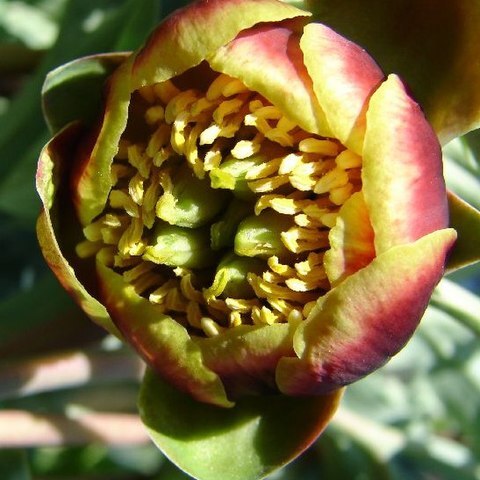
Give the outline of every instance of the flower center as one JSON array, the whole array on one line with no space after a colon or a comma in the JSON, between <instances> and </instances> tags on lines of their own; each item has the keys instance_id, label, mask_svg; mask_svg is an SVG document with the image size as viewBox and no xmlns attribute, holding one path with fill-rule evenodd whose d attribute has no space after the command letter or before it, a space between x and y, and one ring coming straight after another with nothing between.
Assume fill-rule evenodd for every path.
<instances>
[{"instance_id":1,"label":"flower center","mask_svg":"<svg viewBox=\"0 0 480 480\"><path fill-rule=\"evenodd\" d=\"M281 111L256 92L249 90L238 80L219 74L205 92L195 89L181 90L170 81L143 88L134 94L130 108L129 121L111 168L112 186L107 205L101 215L84 228L85 241L77 245L77 253L82 259L96 254L98 260L122 274L125 281L134 286L137 293L158 306L159 313L168 314L195 334L211 336L241 324L270 324L304 319L318 298L330 289L330 284L323 264L324 254L329 248L328 232L334 226L341 205L356 191L361 189L361 158L334 139L329 139L308 133L284 116Z\"/></svg>"}]
</instances>

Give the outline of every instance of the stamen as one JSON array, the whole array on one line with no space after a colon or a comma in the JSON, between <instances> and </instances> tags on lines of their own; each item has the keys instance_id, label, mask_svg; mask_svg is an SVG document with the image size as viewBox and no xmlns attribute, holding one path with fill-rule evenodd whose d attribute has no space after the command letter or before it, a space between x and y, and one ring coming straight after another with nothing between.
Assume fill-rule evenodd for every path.
<instances>
[{"instance_id":1,"label":"stamen","mask_svg":"<svg viewBox=\"0 0 480 480\"><path fill-rule=\"evenodd\" d=\"M317 194L321 194L337 188L345 186L349 181L348 175L345 171L338 168L335 168L324 175L319 179L314 188L314 192Z\"/></svg>"},{"instance_id":2,"label":"stamen","mask_svg":"<svg viewBox=\"0 0 480 480\"><path fill-rule=\"evenodd\" d=\"M315 250L327 247L329 245L328 238L328 232L325 232L298 227L292 227L287 231L281 233L281 238L286 247L291 251L295 253L302 253L302 252Z\"/></svg>"},{"instance_id":3,"label":"stamen","mask_svg":"<svg viewBox=\"0 0 480 480\"><path fill-rule=\"evenodd\" d=\"M168 124L172 124L174 121L181 113L186 111L189 106L199 98L197 93L194 89L190 89L179 93L169 101L165 109L165 122Z\"/></svg>"},{"instance_id":4,"label":"stamen","mask_svg":"<svg viewBox=\"0 0 480 480\"><path fill-rule=\"evenodd\" d=\"M147 156L144 155L139 144L134 144L129 146L127 151L128 153L128 160L131 165L137 169L144 178L148 178L150 171L151 164Z\"/></svg>"},{"instance_id":5,"label":"stamen","mask_svg":"<svg viewBox=\"0 0 480 480\"><path fill-rule=\"evenodd\" d=\"M300 151L308 153L314 153L327 156L336 156L338 153L340 148L338 144L332 141L328 140L321 140L313 138L308 138L301 141L298 146Z\"/></svg>"},{"instance_id":6,"label":"stamen","mask_svg":"<svg viewBox=\"0 0 480 480\"><path fill-rule=\"evenodd\" d=\"M83 259L91 257L97 254L97 253L103 246L102 242L93 242L86 240L77 244L75 249L77 256Z\"/></svg>"},{"instance_id":7,"label":"stamen","mask_svg":"<svg viewBox=\"0 0 480 480\"><path fill-rule=\"evenodd\" d=\"M166 146L168 144L171 134L171 127L163 122L150 138L146 150L147 155L152 158L154 158L161 148Z\"/></svg>"},{"instance_id":8,"label":"stamen","mask_svg":"<svg viewBox=\"0 0 480 480\"><path fill-rule=\"evenodd\" d=\"M288 183L289 183L289 177L286 175L271 177L248 182L249 188L254 192L258 193L269 192L274 190Z\"/></svg>"},{"instance_id":9,"label":"stamen","mask_svg":"<svg viewBox=\"0 0 480 480\"><path fill-rule=\"evenodd\" d=\"M214 122L220 125L224 122L225 117L234 113L238 112L244 103L244 98L234 98L234 99L221 102L217 108L212 115Z\"/></svg>"},{"instance_id":10,"label":"stamen","mask_svg":"<svg viewBox=\"0 0 480 480\"><path fill-rule=\"evenodd\" d=\"M132 199L137 205L141 206L143 202L144 190L143 183L144 185L144 179L139 172L134 176L132 177L129 183L128 188L129 194Z\"/></svg>"},{"instance_id":11,"label":"stamen","mask_svg":"<svg viewBox=\"0 0 480 480\"><path fill-rule=\"evenodd\" d=\"M230 77L222 74L217 77L211 84L208 89L205 96L208 101L213 101L219 98L222 94L225 87L234 80Z\"/></svg>"},{"instance_id":12,"label":"stamen","mask_svg":"<svg viewBox=\"0 0 480 480\"><path fill-rule=\"evenodd\" d=\"M214 337L222 333L225 329L219 325L212 319L208 317L202 317L201 321L201 325L202 329L208 337Z\"/></svg>"},{"instance_id":13,"label":"stamen","mask_svg":"<svg viewBox=\"0 0 480 480\"><path fill-rule=\"evenodd\" d=\"M125 281L129 283L135 281L141 276L149 272L153 269L155 265L151 263L144 262L139 264L131 269L123 273L123 277Z\"/></svg>"},{"instance_id":14,"label":"stamen","mask_svg":"<svg viewBox=\"0 0 480 480\"><path fill-rule=\"evenodd\" d=\"M80 258L93 257L113 269L141 295L157 306L159 312L169 315L194 335L215 336L243 324L266 325L282 322L297 324L307 318L319 298L331 288L324 266L324 253L329 247L329 230L336 225L340 208L362 185L361 170L362 158L333 139L324 138L305 131L262 96L248 89L240 80L219 73L205 92L197 89L180 90L171 80L142 88L131 99L143 113L126 131L120 142L110 172L113 187L103 213L83 229L85 240L75 247ZM145 137L141 133L142 121L145 128Z\"/></svg>"},{"instance_id":15,"label":"stamen","mask_svg":"<svg viewBox=\"0 0 480 480\"><path fill-rule=\"evenodd\" d=\"M178 280L170 279L154 291L149 295L149 301L156 304L163 304L168 293L171 289L176 287Z\"/></svg>"},{"instance_id":16,"label":"stamen","mask_svg":"<svg viewBox=\"0 0 480 480\"><path fill-rule=\"evenodd\" d=\"M187 307L186 311L187 319L188 323L195 328L202 329L202 313L200 307L198 303L194 301L189 301Z\"/></svg>"},{"instance_id":17,"label":"stamen","mask_svg":"<svg viewBox=\"0 0 480 480\"><path fill-rule=\"evenodd\" d=\"M178 95L181 91L169 80L161 83L154 84L153 89L155 94L161 101L166 106L170 101L172 99Z\"/></svg>"},{"instance_id":18,"label":"stamen","mask_svg":"<svg viewBox=\"0 0 480 480\"><path fill-rule=\"evenodd\" d=\"M132 217L139 218L139 208L137 204L133 200L126 191L115 189L110 192L109 198L110 206L115 209L121 209L125 210L128 215Z\"/></svg>"},{"instance_id":19,"label":"stamen","mask_svg":"<svg viewBox=\"0 0 480 480\"><path fill-rule=\"evenodd\" d=\"M329 198L333 204L338 205L342 205L352 195L353 191L353 186L350 182L345 185L337 188L332 189L330 192Z\"/></svg>"},{"instance_id":20,"label":"stamen","mask_svg":"<svg viewBox=\"0 0 480 480\"><path fill-rule=\"evenodd\" d=\"M153 125L158 123L164 120L165 114L164 108L160 105L155 105L149 108L148 108L145 114L145 118L147 122L149 125ZM152 94L152 99L154 98Z\"/></svg>"},{"instance_id":21,"label":"stamen","mask_svg":"<svg viewBox=\"0 0 480 480\"><path fill-rule=\"evenodd\" d=\"M232 156L238 159L245 159L259 152L261 147L261 142L262 136L258 135L252 140L243 140L239 141L231 151Z\"/></svg>"},{"instance_id":22,"label":"stamen","mask_svg":"<svg viewBox=\"0 0 480 480\"><path fill-rule=\"evenodd\" d=\"M362 157L347 149L341 152L336 158L335 161L339 168L344 170L361 167L362 163Z\"/></svg>"}]
</instances>

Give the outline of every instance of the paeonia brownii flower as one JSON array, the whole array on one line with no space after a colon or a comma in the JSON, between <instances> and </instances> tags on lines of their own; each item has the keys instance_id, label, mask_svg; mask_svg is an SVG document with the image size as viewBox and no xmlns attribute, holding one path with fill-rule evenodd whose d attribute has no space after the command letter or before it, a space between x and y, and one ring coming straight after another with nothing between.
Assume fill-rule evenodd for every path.
<instances>
[{"instance_id":1,"label":"paeonia brownii flower","mask_svg":"<svg viewBox=\"0 0 480 480\"><path fill-rule=\"evenodd\" d=\"M322 24L308 23L308 14L276 0L213 0L197 2L165 19L140 51L124 58L107 82L104 112L96 127L86 131L77 124L68 125L45 149L39 164L38 186L45 208L39 220L39 238L46 257L59 279L91 317L130 343L163 378L197 400L227 408L244 395L281 393L293 396L329 393L333 405L342 387L377 369L402 348L418 324L433 289L442 275L446 256L456 236L448 227L448 210L438 141L422 112L396 75L385 76L366 52Z\"/></svg>"}]
</instances>

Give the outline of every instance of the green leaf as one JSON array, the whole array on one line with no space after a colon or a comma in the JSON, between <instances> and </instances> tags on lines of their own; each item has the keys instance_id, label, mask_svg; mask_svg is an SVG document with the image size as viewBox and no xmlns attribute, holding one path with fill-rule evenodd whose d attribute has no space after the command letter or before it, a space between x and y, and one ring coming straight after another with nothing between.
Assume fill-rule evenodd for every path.
<instances>
[{"instance_id":1,"label":"green leaf","mask_svg":"<svg viewBox=\"0 0 480 480\"><path fill-rule=\"evenodd\" d=\"M47 274L35 283L32 289L24 292L20 292L0 302L0 356L3 360L8 356L18 356L26 353L31 354L60 346L65 349L68 345L74 345L99 336L99 331L86 317L65 292L51 274Z\"/></svg>"},{"instance_id":2,"label":"green leaf","mask_svg":"<svg viewBox=\"0 0 480 480\"><path fill-rule=\"evenodd\" d=\"M103 87L107 78L126 56L125 54L106 54L80 58L59 67L48 74L42 89L42 95L44 115L51 132L55 134L69 123L77 120L87 125L92 125L101 112Z\"/></svg>"},{"instance_id":3,"label":"green leaf","mask_svg":"<svg viewBox=\"0 0 480 480\"><path fill-rule=\"evenodd\" d=\"M47 132L45 128L39 101L41 86L47 73L55 67L80 56L111 51L128 46L139 46L156 22L157 0L133 0L125 1L109 0L99 5L95 0L70 0L63 17L57 42L44 58L36 73L26 83L19 95L11 102L9 107L0 120L2 127L0 131L0 176L5 176L7 172L15 177L33 178L38 152L31 150L31 145L41 143L46 138ZM26 209L18 208L18 204L25 202L33 206L36 201L36 194L32 183L24 182L33 188L25 188L21 200L17 197L15 202L6 199L12 192L10 188L3 193L0 185L1 210L13 216L18 216L31 224L31 215L25 214ZM11 173L18 167L18 158L22 158L21 173L17 174ZM145 12L149 12L151 16L147 16Z\"/></svg>"},{"instance_id":4,"label":"green leaf","mask_svg":"<svg viewBox=\"0 0 480 480\"><path fill-rule=\"evenodd\" d=\"M451 192L449 192L448 198L449 202L450 218L450 226L457 231L458 236L448 260L447 271L451 272L460 268L480 261L480 212Z\"/></svg>"},{"instance_id":5,"label":"green leaf","mask_svg":"<svg viewBox=\"0 0 480 480\"><path fill-rule=\"evenodd\" d=\"M0 453L0 471L2 475L2 480L30 480L31 478L27 462L27 458L25 452L20 450L2 450Z\"/></svg>"},{"instance_id":6,"label":"green leaf","mask_svg":"<svg viewBox=\"0 0 480 480\"><path fill-rule=\"evenodd\" d=\"M11 169L0 178L0 211L16 219L17 223L25 227L31 228L38 214L40 203L38 196L34 190L34 166L33 159L36 159L44 144L47 140L47 132L42 135L32 138L29 144L19 151L16 157L17 162L14 168Z\"/></svg>"},{"instance_id":7,"label":"green leaf","mask_svg":"<svg viewBox=\"0 0 480 480\"><path fill-rule=\"evenodd\" d=\"M325 427L336 408L339 397L338 393L327 396L311 397L288 397L279 395L242 397L233 408L225 409L194 401L190 396L175 389L167 384L151 371L147 371L141 390L139 402L140 414L153 440L169 459L187 473L195 478L203 480L249 480L260 479L284 465L303 452Z\"/></svg>"}]
</instances>

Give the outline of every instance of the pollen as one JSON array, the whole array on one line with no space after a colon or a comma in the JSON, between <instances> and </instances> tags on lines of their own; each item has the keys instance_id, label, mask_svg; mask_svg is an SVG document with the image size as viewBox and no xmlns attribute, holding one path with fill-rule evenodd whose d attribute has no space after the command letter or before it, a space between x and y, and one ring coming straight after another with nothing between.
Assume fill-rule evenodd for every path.
<instances>
[{"instance_id":1,"label":"pollen","mask_svg":"<svg viewBox=\"0 0 480 480\"><path fill-rule=\"evenodd\" d=\"M160 315L169 315L196 337L214 337L242 325L268 326L277 323L298 323L306 319L318 300L330 290L330 284L324 265L324 255L330 249L329 232L335 226L341 206L361 187L362 158L334 138L327 138L305 131L268 100L236 79L223 74L217 74L208 87L199 87L193 78L189 89L173 79L142 88L132 96L131 112L135 112L120 140L110 173L112 187L104 211L83 229L84 239L77 244L76 251L80 258L93 257L115 271L146 301L154 305Z\"/></svg>"}]
</instances>

